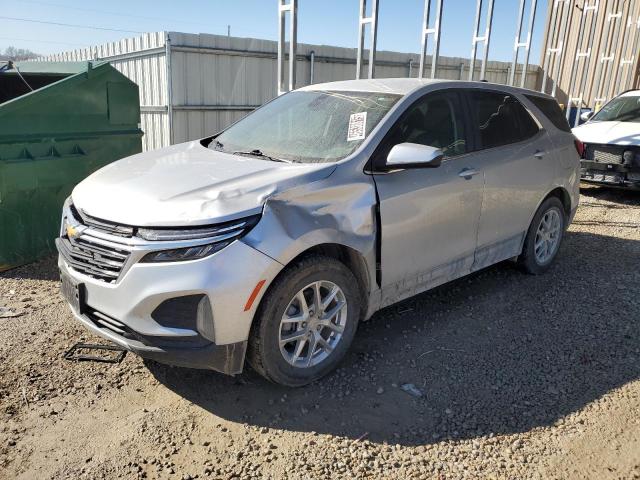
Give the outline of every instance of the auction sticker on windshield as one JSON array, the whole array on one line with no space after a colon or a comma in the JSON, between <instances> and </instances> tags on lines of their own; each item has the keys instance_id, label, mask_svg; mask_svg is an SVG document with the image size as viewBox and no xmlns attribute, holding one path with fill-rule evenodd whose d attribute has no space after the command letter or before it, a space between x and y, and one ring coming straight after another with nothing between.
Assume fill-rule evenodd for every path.
<instances>
[{"instance_id":1,"label":"auction sticker on windshield","mask_svg":"<svg viewBox=\"0 0 640 480\"><path fill-rule=\"evenodd\" d=\"M366 120L367 112L358 112L350 115L350 120L349 120L347 141L361 140L365 138L365 134Z\"/></svg>"}]
</instances>

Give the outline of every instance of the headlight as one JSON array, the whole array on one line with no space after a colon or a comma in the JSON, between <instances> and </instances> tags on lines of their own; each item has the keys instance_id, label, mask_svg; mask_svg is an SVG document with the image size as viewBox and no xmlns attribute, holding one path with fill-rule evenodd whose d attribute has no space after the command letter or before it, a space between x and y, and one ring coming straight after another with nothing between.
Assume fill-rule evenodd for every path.
<instances>
[{"instance_id":1,"label":"headlight","mask_svg":"<svg viewBox=\"0 0 640 480\"><path fill-rule=\"evenodd\" d=\"M634 152L631 150L625 150L622 155L624 163L631 165L633 161L635 156Z\"/></svg>"},{"instance_id":2,"label":"headlight","mask_svg":"<svg viewBox=\"0 0 640 480\"><path fill-rule=\"evenodd\" d=\"M640 149L635 148L635 150L631 149L625 150L622 155L624 165L640 167Z\"/></svg>"},{"instance_id":3,"label":"headlight","mask_svg":"<svg viewBox=\"0 0 640 480\"><path fill-rule=\"evenodd\" d=\"M186 228L188 229L160 228L151 229L145 228L140 228L137 233L141 238L154 241L172 241L202 239L211 240L203 245L191 246L182 248L153 251L144 256L140 261L145 263L158 262L171 262L201 259L220 251L235 240L243 236L256 225L260 217L259 215L246 218L213 226Z\"/></svg>"},{"instance_id":4,"label":"headlight","mask_svg":"<svg viewBox=\"0 0 640 480\"><path fill-rule=\"evenodd\" d=\"M203 258L219 251L228 245L232 241L224 241L224 242L184 248L168 250L164 250L152 252L144 256L141 261L145 263L158 262L170 262L192 260Z\"/></svg>"}]
</instances>

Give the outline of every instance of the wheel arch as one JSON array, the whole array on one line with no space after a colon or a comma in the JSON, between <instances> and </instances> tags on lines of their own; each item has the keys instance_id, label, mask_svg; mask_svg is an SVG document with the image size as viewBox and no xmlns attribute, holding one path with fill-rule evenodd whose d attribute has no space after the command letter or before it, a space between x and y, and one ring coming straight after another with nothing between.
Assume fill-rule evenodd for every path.
<instances>
[{"instance_id":1,"label":"wheel arch","mask_svg":"<svg viewBox=\"0 0 640 480\"><path fill-rule=\"evenodd\" d=\"M539 274L544 272L549 267L558 251L557 249L550 261L546 265L540 266L532 266L531 258L531 254L528 250L527 245L531 245L527 240L533 231L532 229L538 213L545 202L552 198L557 199L561 204L566 216L565 221L564 230L567 229L572 210L571 199L568 192L562 187L556 187L544 196L535 209L529 222L529 226L522 239L522 243L519 255L515 259L516 261L525 272L532 274ZM560 241L563 241L561 236Z\"/></svg>"},{"instance_id":2,"label":"wheel arch","mask_svg":"<svg viewBox=\"0 0 640 480\"><path fill-rule=\"evenodd\" d=\"M530 214L530 217L527 225L530 226L536 214L542 205L547 199L551 197L555 197L559 199L563 206L567 219L570 218L572 206L571 202L571 198L568 192L565 188L561 186L557 186L551 190L543 197L540 200L536 206ZM569 225L565 225L566 228ZM523 240L524 243L524 237Z\"/></svg>"},{"instance_id":3,"label":"wheel arch","mask_svg":"<svg viewBox=\"0 0 640 480\"><path fill-rule=\"evenodd\" d=\"M542 200L537 207L536 211L544 201L551 197L556 197L560 200L563 205L566 216L568 218L570 217L572 208L571 202L571 198L567 190L563 187L556 187L547 194Z\"/></svg>"},{"instance_id":4,"label":"wheel arch","mask_svg":"<svg viewBox=\"0 0 640 480\"><path fill-rule=\"evenodd\" d=\"M530 215L527 228L522 237L519 256L521 255L527 233L538 211L543 203L549 198L554 197L559 199L563 206L564 212L565 210L566 220L570 219L572 207L571 198L565 187L557 186L548 192L538 203ZM565 230L568 226L568 221L565 224Z\"/></svg>"},{"instance_id":5,"label":"wheel arch","mask_svg":"<svg viewBox=\"0 0 640 480\"><path fill-rule=\"evenodd\" d=\"M247 341L246 360L257 372L269 380L287 386L301 386L318 379L336 367L341 360L356 332L358 322L362 317L362 313L365 308L360 308L360 314L354 313L352 318L358 321L349 322L343 331L347 334L347 343L338 344L336 350L340 349L342 353L338 357L328 358L329 364L321 363L311 367L310 376L290 371L290 363L284 370L282 367L281 352L274 353L278 342L274 346L273 329L280 328L280 320L277 315L278 303L282 300L280 288L284 285L282 276L292 272L299 280L307 271L310 266L316 274L318 271L319 261L330 263L333 273L338 272L336 262L343 266L355 275L358 289L364 301L364 285L367 281L365 258L355 250L344 245L331 243L324 243L307 248L296 256L281 269L268 286L255 311ZM271 301L271 294L277 292L281 295ZM341 275L344 281L353 282L349 277L344 277L344 271Z\"/></svg>"},{"instance_id":6,"label":"wheel arch","mask_svg":"<svg viewBox=\"0 0 640 480\"><path fill-rule=\"evenodd\" d=\"M291 267L305 258L314 255L321 255L333 258L341 262L353 273L357 280L363 308L361 308L361 316L366 315L371 289L370 272L365 257L359 252L351 247L337 243L322 243L308 248L299 253L286 264L270 282L261 298L251 323L255 323L255 319L261 309L262 304L265 302L273 286L281 276L285 274Z\"/></svg>"}]
</instances>

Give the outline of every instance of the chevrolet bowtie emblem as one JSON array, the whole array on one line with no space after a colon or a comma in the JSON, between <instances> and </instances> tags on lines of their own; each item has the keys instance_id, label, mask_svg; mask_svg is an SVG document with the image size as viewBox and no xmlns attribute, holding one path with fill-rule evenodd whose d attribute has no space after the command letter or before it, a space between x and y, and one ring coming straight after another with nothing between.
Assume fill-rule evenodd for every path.
<instances>
[{"instance_id":1,"label":"chevrolet bowtie emblem","mask_svg":"<svg viewBox=\"0 0 640 480\"><path fill-rule=\"evenodd\" d=\"M67 236L70 238L74 238L75 237L79 234L78 230L74 227L70 225L67 224L66 229Z\"/></svg>"}]
</instances>

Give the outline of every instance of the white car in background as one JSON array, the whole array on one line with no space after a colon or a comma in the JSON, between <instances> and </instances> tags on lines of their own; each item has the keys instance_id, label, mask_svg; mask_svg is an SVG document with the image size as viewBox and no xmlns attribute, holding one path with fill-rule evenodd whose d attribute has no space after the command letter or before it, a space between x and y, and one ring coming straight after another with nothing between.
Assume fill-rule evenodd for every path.
<instances>
[{"instance_id":1,"label":"white car in background","mask_svg":"<svg viewBox=\"0 0 640 480\"><path fill-rule=\"evenodd\" d=\"M610 186L640 189L640 90L632 90L623 93L613 99L594 115L590 111L582 116L588 118L588 122L573 129L573 133L584 145L581 162L581 180L586 182Z\"/></svg>"}]
</instances>

